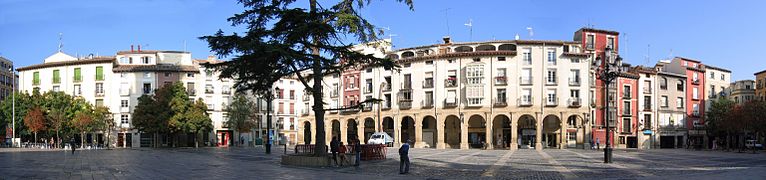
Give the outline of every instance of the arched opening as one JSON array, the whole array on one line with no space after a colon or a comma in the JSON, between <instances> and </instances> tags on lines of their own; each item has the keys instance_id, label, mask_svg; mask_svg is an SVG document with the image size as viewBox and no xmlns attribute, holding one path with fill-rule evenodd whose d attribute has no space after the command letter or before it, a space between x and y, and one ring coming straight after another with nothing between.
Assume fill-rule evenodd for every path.
<instances>
[{"instance_id":1,"label":"arched opening","mask_svg":"<svg viewBox=\"0 0 766 180\"><path fill-rule=\"evenodd\" d=\"M493 142L492 142L495 148L508 148L510 144L511 136L511 124L510 120L507 116L503 115L498 115L494 118L492 126L492 137Z\"/></svg>"},{"instance_id":2,"label":"arched opening","mask_svg":"<svg viewBox=\"0 0 766 180\"><path fill-rule=\"evenodd\" d=\"M357 128L358 124L357 123L354 119L348 119L347 121L346 140L348 141L343 143L349 144L354 140L358 139L358 135Z\"/></svg>"},{"instance_id":3,"label":"arched opening","mask_svg":"<svg viewBox=\"0 0 766 180\"><path fill-rule=\"evenodd\" d=\"M518 136L516 140L518 141L517 143L519 144L520 148L526 148L526 149L534 147L536 140L536 121L534 117L530 115L524 115L519 118L518 123Z\"/></svg>"},{"instance_id":4,"label":"arched opening","mask_svg":"<svg viewBox=\"0 0 766 180\"><path fill-rule=\"evenodd\" d=\"M303 124L303 129L304 127L303 134L304 144L311 144L312 142L311 124L309 121L305 121Z\"/></svg>"},{"instance_id":5,"label":"arched opening","mask_svg":"<svg viewBox=\"0 0 766 180\"><path fill-rule=\"evenodd\" d=\"M390 137L394 138L394 140L395 142L398 137L397 138L394 134L394 122L393 118L389 117L385 117L383 120L383 131L387 133Z\"/></svg>"},{"instance_id":6,"label":"arched opening","mask_svg":"<svg viewBox=\"0 0 766 180\"><path fill-rule=\"evenodd\" d=\"M396 60L399 59L399 55L395 54L390 54L386 56L388 58L392 60Z\"/></svg>"},{"instance_id":7,"label":"arched opening","mask_svg":"<svg viewBox=\"0 0 766 180\"><path fill-rule=\"evenodd\" d=\"M410 51L405 51L407 52L403 52L401 56L402 58L406 58L413 57L416 55L414 53Z\"/></svg>"},{"instance_id":8,"label":"arched opening","mask_svg":"<svg viewBox=\"0 0 766 180\"><path fill-rule=\"evenodd\" d=\"M476 47L476 51L496 51L496 50L495 46L491 45L481 45Z\"/></svg>"},{"instance_id":9,"label":"arched opening","mask_svg":"<svg viewBox=\"0 0 766 180\"><path fill-rule=\"evenodd\" d=\"M338 138L339 142L341 138L340 122L337 120L332 120L332 129L331 134L332 138Z\"/></svg>"},{"instance_id":10,"label":"arched opening","mask_svg":"<svg viewBox=\"0 0 766 180\"><path fill-rule=\"evenodd\" d=\"M503 44L498 47L499 52L500 51L516 51L516 45L512 44Z\"/></svg>"},{"instance_id":11,"label":"arched opening","mask_svg":"<svg viewBox=\"0 0 766 180\"><path fill-rule=\"evenodd\" d=\"M469 118L468 123L468 142L471 148L481 148L485 145L486 135L486 125L485 120L482 116L478 115L473 115Z\"/></svg>"},{"instance_id":12,"label":"arched opening","mask_svg":"<svg viewBox=\"0 0 766 180\"><path fill-rule=\"evenodd\" d=\"M453 50L456 52L473 52L473 48L469 46L460 46L456 48Z\"/></svg>"},{"instance_id":13,"label":"arched opening","mask_svg":"<svg viewBox=\"0 0 766 180\"><path fill-rule=\"evenodd\" d=\"M364 121L364 143L366 143L372 135L373 134L375 133L375 123L373 119L371 118L366 118Z\"/></svg>"},{"instance_id":14,"label":"arched opening","mask_svg":"<svg viewBox=\"0 0 766 180\"><path fill-rule=\"evenodd\" d=\"M437 137L438 134L436 126L437 124L436 119L432 116L427 116L423 119L422 124L422 140L426 145L426 147L434 148L436 147Z\"/></svg>"},{"instance_id":15,"label":"arched opening","mask_svg":"<svg viewBox=\"0 0 766 180\"><path fill-rule=\"evenodd\" d=\"M415 141L415 132L414 119L408 116L406 116L402 118L400 131L401 135L400 140L401 143L405 143L408 140Z\"/></svg>"},{"instance_id":16,"label":"arched opening","mask_svg":"<svg viewBox=\"0 0 766 180\"><path fill-rule=\"evenodd\" d=\"M582 139L585 135L580 136L581 130L581 125L580 127L581 122L581 118L578 118L580 117L576 115L572 115L567 118L566 140L566 144L568 148L576 148L578 144L582 144Z\"/></svg>"},{"instance_id":17,"label":"arched opening","mask_svg":"<svg viewBox=\"0 0 766 180\"><path fill-rule=\"evenodd\" d=\"M544 148L559 148L559 143L560 145L561 139L559 138L562 131L561 125L561 121L558 116L552 115L547 115L543 120L543 125L542 129L543 135L541 143L542 143Z\"/></svg>"},{"instance_id":18,"label":"arched opening","mask_svg":"<svg viewBox=\"0 0 766 180\"><path fill-rule=\"evenodd\" d=\"M451 115L445 119L444 130L444 143L445 143L447 147L454 148L458 148L460 147L461 137L460 135L461 131L461 124L460 120L457 116Z\"/></svg>"}]
</instances>

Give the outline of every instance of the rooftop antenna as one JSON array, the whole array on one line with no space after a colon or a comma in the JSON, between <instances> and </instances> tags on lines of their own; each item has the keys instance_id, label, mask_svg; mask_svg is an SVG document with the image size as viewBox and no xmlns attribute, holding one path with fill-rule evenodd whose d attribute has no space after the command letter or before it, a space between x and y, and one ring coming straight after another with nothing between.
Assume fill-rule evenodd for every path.
<instances>
[{"instance_id":1,"label":"rooftop antenna","mask_svg":"<svg viewBox=\"0 0 766 180\"><path fill-rule=\"evenodd\" d=\"M473 27L472 23L472 19L469 19L468 23L464 24L464 25L469 27L469 42L472 41L472 27Z\"/></svg>"},{"instance_id":2,"label":"rooftop antenna","mask_svg":"<svg viewBox=\"0 0 766 180\"><path fill-rule=\"evenodd\" d=\"M63 46L63 33L60 32L58 35L59 35L58 51L58 52L62 52Z\"/></svg>"},{"instance_id":3,"label":"rooftop antenna","mask_svg":"<svg viewBox=\"0 0 766 180\"><path fill-rule=\"evenodd\" d=\"M673 57L673 50L671 47L668 59L672 59Z\"/></svg>"},{"instance_id":4,"label":"rooftop antenna","mask_svg":"<svg viewBox=\"0 0 766 180\"><path fill-rule=\"evenodd\" d=\"M445 24L447 32L447 36L451 36L450 35L449 23L448 12L451 8L446 8L443 10L445 13L445 18L446 24Z\"/></svg>"},{"instance_id":5,"label":"rooftop antenna","mask_svg":"<svg viewBox=\"0 0 766 180\"><path fill-rule=\"evenodd\" d=\"M629 43L627 33L623 33L623 39L625 40L624 47L625 53L624 53L627 58L628 55L628 41Z\"/></svg>"},{"instance_id":6,"label":"rooftop antenna","mask_svg":"<svg viewBox=\"0 0 766 180\"><path fill-rule=\"evenodd\" d=\"M645 57L646 57L646 64L649 65L651 59L650 54L650 44L647 44L647 53Z\"/></svg>"},{"instance_id":7,"label":"rooftop antenna","mask_svg":"<svg viewBox=\"0 0 766 180\"><path fill-rule=\"evenodd\" d=\"M525 28L528 30L530 40L531 39L533 39L534 31L533 33L533 29L534 28L530 27Z\"/></svg>"},{"instance_id":8,"label":"rooftop antenna","mask_svg":"<svg viewBox=\"0 0 766 180\"><path fill-rule=\"evenodd\" d=\"M389 40L392 42L390 42L392 47L395 47L393 43L393 38L391 38L399 35L396 34L389 34L388 37L389 35Z\"/></svg>"},{"instance_id":9,"label":"rooftop antenna","mask_svg":"<svg viewBox=\"0 0 766 180\"><path fill-rule=\"evenodd\" d=\"M183 40L183 51L186 52L187 52L187 45L186 40Z\"/></svg>"}]
</instances>

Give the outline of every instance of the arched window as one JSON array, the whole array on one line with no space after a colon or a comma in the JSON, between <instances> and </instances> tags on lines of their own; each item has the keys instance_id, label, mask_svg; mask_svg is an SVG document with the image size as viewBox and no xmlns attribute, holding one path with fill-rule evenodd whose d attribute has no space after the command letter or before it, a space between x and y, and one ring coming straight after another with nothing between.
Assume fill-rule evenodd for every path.
<instances>
[{"instance_id":1,"label":"arched window","mask_svg":"<svg viewBox=\"0 0 766 180\"><path fill-rule=\"evenodd\" d=\"M392 59L390 60L395 60L399 59L399 55L395 54L390 54L386 56L388 57L386 58Z\"/></svg>"},{"instance_id":2,"label":"arched window","mask_svg":"<svg viewBox=\"0 0 766 180\"><path fill-rule=\"evenodd\" d=\"M503 44L498 47L499 51L516 51L516 45L512 44Z\"/></svg>"},{"instance_id":3,"label":"arched window","mask_svg":"<svg viewBox=\"0 0 766 180\"><path fill-rule=\"evenodd\" d=\"M455 48L455 52L473 52L473 48L469 46L462 46Z\"/></svg>"},{"instance_id":4,"label":"arched window","mask_svg":"<svg viewBox=\"0 0 766 180\"><path fill-rule=\"evenodd\" d=\"M495 46L491 45L481 45L476 48L476 51L496 51Z\"/></svg>"},{"instance_id":5,"label":"arched window","mask_svg":"<svg viewBox=\"0 0 766 180\"><path fill-rule=\"evenodd\" d=\"M405 52L403 52L401 56L403 58L405 58L414 57L415 55L413 52L409 51Z\"/></svg>"}]
</instances>

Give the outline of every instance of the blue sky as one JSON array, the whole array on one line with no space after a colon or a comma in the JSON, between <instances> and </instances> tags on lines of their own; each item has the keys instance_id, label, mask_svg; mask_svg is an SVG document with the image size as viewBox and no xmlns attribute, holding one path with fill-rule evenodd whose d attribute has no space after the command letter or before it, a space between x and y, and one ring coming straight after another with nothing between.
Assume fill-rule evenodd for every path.
<instances>
[{"instance_id":1,"label":"blue sky","mask_svg":"<svg viewBox=\"0 0 766 180\"><path fill-rule=\"evenodd\" d=\"M489 1L415 0L415 11L410 11L403 5L390 0L373 0L371 5L363 13L378 26L391 29L386 33L393 34L395 48L403 48L437 43L446 34L449 25L450 34L455 41L469 41L469 30L464 24L473 19L473 41L511 39L518 33L522 39L571 40L576 30L589 24L596 28L613 30L621 32L621 54L627 62L636 65L653 65L657 60L676 55L700 60L704 63L728 69L733 71L733 80L753 79L753 73L766 69L766 61L760 58L761 46L766 40L766 13L762 7L766 7L766 1L606 1L577 1L505 0ZM185 40L187 49L196 58L205 58L210 53L205 42L200 41L196 37L212 34L220 28L227 32L242 30L231 26L225 19L244 9L232 0L117 0L113 1L79 0L66 1L62 0L38 1L16 0L0 0L0 55L14 61L17 67L41 63L43 59L56 51L58 44L58 34L63 32L64 52L73 55L95 53L102 55L111 55L120 50L129 50L131 44L141 44L146 49L173 50L183 50ZM534 37L529 37L526 27L533 27ZM319 1L329 5L328 1Z\"/></svg>"}]
</instances>

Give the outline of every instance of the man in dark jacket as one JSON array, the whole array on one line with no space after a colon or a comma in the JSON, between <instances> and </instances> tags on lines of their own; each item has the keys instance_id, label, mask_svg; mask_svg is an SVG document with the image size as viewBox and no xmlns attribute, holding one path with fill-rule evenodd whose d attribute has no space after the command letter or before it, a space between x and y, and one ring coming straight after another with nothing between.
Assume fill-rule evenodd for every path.
<instances>
[{"instance_id":1,"label":"man in dark jacket","mask_svg":"<svg viewBox=\"0 0 766 180\"><path fill-rule=\"evenodd\" d=\"M405 174L408 173L410 164L408 153L410 146L411 140L407 140L406 143L402 144L402 145L399 150L400 160L400 169L399 173L401 174Z\"/></svg>"},{"instance_id":2,"label":"man in dark jacket","mask_svg":"<svg viewBox=\"0 0 766 180\"><path fill-rule=\"evenodd\" d=\"M360 162L360 155L362 151L361 149L362 149L361 145L360 140L356 139L355 142L354 149L356 153L355 165L353 166L359 166Z\"/></svg>"},{"instance_id":3,"label":"man in dark jacket","mask_svg":"<svg viewBox=\"0 0 766 180\"><path fill-rule=\"evenodd\" d=\"M73 155L76 149L75 144L75 140L73 136L70 140L70 144L72 152Z\"/></svg>"},{"instance_id":4,"label":"man in dark jacket","mask_svg":"<svg viewBox=\"0 0 766 180\"><path fill-rule=\"evenodd\" d=\"M334 160L336 167L338 164L337 157L339 146L339 142L337 138L338 137L333 137L333 138L330 143L331 152L333 157L333 162Z\"/></svg>"}]
</instances>

